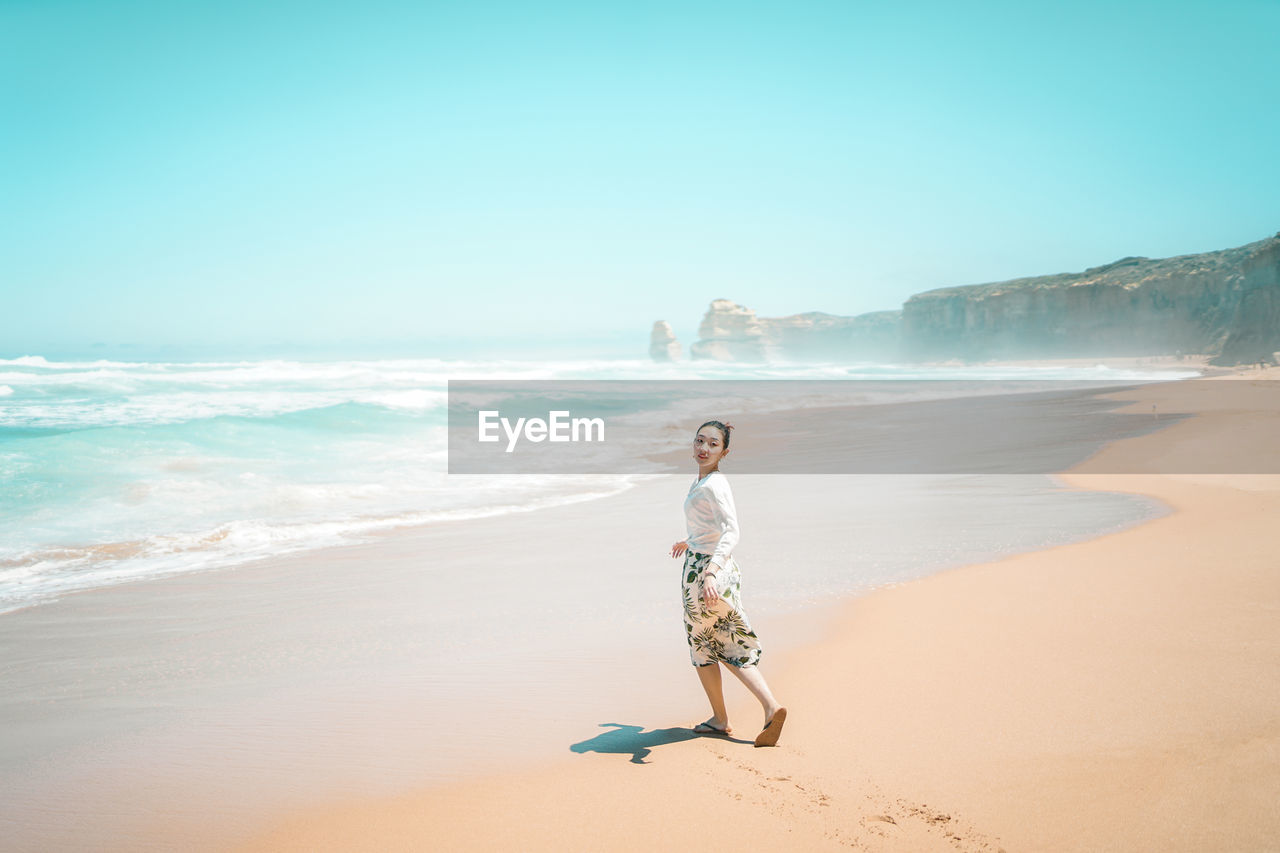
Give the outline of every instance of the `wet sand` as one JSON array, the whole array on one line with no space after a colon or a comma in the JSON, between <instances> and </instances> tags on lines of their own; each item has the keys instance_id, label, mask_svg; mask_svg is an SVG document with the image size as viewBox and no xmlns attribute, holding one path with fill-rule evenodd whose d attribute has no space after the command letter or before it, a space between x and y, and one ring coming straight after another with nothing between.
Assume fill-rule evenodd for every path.
<instances>
[{"instance_id":1,"label":"wet sand","mask_svg":"<svg viewBox=\"0 0 1280 853\"><path fill-rule=\"evenodd\" d=\"M1233 471L1275 467L1278 395L1269 412L1204 411L1158 432L1117 441L1061 476L1073 486L1154 496L1173 513L1112 535L960 569L875 592L848 602L823 638L774 662L766 674L791 712L780 747L754 750L749 743L759 712L741 690L731 692L730 711L741 739L690 738L678 716L659 718L639 729L613 728L556 762L381 800L337 802L288 817L242 850L574 849L645 850L705 833L718 844L749 849L974 850L1266 850L1280 834L1280 620L1280 565L1275 560L1280 478L1272 474L1092 474L1197 461L1206 441ZM1134 412L1148 412L1152 401L1194 410L1195 388L1184 401L1173 384L1122 393Z\"/></svg>"}]
</instances>

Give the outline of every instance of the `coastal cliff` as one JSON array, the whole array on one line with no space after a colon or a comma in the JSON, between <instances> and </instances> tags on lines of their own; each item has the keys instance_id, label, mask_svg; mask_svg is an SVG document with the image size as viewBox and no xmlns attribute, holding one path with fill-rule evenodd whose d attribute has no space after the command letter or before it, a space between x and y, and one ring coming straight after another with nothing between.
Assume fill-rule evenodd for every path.
<instances>
[{"instance_id":1,"label":"coastal cliff","mask_svg":"<svg viewBox=\"0 0 1280 853\"><path fill-rule=\"evenodd\" d=\"M968 360L1209 354L1214 365L1275 362L1280 348L1280 239L1280 235L1232 249L1160 259L1128 257L1080 272L1021 278L1002 282L940 288L912 295L899 311L878 311L851 317L812 312L777 318L759 318L753 310L725 299L714 300L704 316L690 354L694 358L740 361L801 360Z\"/></svg>"},{"instance_id":2,"label":"coastal cliff","mask_svg":"<svg viewBox=\"0 0 1280 853\"><path fill-rule=\"evenodd\" d=\"M1277 353L1280 349L1280 232L1274 238L1261 242L1261 248L1242 261L1240 280L1240 295L1228 333L1221 350L1211 363L1223 365L1271 361L1277 363Z\"/></svg>"},{"instance_id":3,"label":"coastal cliff","mask_svg":"<svg viewBox=\"0 0 1280 853\"><path fill-rule=\"evenodd\" d=\"M1017 279L1003 282L936 289L911 296L903 306L901 331L904 350L912 359L1118 356L1187 353L1214 353L1216 364L1271 360L1273 351L1280 350L1280 240L1278 236L1233 249L1161 259L1130 257L1080 272Z\"/></svg>"}]
</instances>

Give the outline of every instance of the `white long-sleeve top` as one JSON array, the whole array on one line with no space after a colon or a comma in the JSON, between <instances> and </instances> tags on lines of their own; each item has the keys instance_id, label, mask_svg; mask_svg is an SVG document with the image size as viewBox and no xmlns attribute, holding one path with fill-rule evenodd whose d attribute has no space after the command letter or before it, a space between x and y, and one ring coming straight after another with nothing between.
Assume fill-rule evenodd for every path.
<instances>
[{"instance_id":1,"label":"white long-sleeve top","mask_svg":"<svg viewBox=\"0 0 1280 853\"><path fill-rule=\"evenodd\" d=\"M739 540L739 530L733 496L726 476L717 470L695 481L690 489L684 505L687 528L687 547L690 552L712 554L710 561L722 569L727 564Z\"/></svg>"}]
</instances>

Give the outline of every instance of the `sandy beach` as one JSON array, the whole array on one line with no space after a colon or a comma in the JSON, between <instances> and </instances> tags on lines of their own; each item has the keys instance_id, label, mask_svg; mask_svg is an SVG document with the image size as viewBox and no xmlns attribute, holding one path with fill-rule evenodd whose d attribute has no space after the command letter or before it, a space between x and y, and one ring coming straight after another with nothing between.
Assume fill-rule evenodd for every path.
<instances>
[{"instance_id":1,"label":"sandy beach","mask_svg":"<svg viewBox=\"0 0 1280 853\"><path fill-rule=\"evenodd\" d=\"M1269 412L1206 411L1159 432L1115 442L1061 476L1072 487L1147 495L1168 505L1173 513L1117 534L959 569L844 602L824 636L769 661L767 673L791 713L780 748L752 749L759 711L742 690L729 692L738 739L691 738L684 728L703 711L695 702L683 716L631 715L557 761L391 798L359 798L290 814L241 850L590 849L645 850L712 832L716 843L750 849L975 850L1266 850L1280 837L1280 678L1280 569L1275 556L1280 477L1254 474L1093 474L1196 453L1207 433L1246 471L1251 461L1274 463L1280 392ZM1142 412L1157 398L1172 411L1179 388L1165 384L1116 396ZM1256 379L1243 369L1220 378Z\"/></svg>"},{"instance_id":2,"label":"sandy beach","mask_svg":"<svg viewBox=\"0 0 1280 853\"><path fill-rule=\"evenodd\" d=\"M1265 849L1280 827L1267 809L1276 796L1280 584L1270 529L1280 495L1280 476L1240 472L1280 470L1273 439L1278 405L1257 371L1209 370L1216 378L1106 392L1118 415L1095 420L1114 432L1073 441L1080 458L1060 480L1061 494L1044 494L1041 475L990 478L989 492L967 477L936 493L891 490L911 478L742 474L732 480L747 532L740 553L753 623L765 640L764 672L792 713L779 749L752 749L760 711L734 681L727 688L735 739L698 739L687 726L706 717L705 700L688 664L665 550L682 529L683 473L649 479L611 498L394 532L366 543L80 593L0 618L6 689L0 704L7 728L0 785L11 848L134 850L643 849L681 841L714 820L718 839L753 849L980 850ZM910 572L883 575L875 592L822 585L899 551L965 566L919 579ZM762 452L811 423L813 411L744 415L740 453ZM1149 518L1111 534L1051 547L1069 523L1092 530L1103 516ZM975 544L1001 541L1006 558L972 565ZM820 457L841 447L815 439L799 450ZM1056 460L1065 434L1055 427L1046 439ZM919 415L911 406L886 414L893 424Z\"/></svg>"}]
</instances>

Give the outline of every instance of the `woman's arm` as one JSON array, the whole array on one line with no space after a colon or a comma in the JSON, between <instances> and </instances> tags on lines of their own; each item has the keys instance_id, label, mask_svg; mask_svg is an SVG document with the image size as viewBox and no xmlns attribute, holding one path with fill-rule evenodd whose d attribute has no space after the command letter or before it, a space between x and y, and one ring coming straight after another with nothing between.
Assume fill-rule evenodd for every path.
<instances>
[{"instance_id":1,"label":"woman's arm","mask_svg":"<svg viewBox=\"0 0 1280 853\"><path fill-rule=\"evenodd\" d=\"M731 490L726 480L722 476L713 485L711 491L714 510L721 529L721 536L709 560L722 570L728 563L740 537L735 505Z\"/></svg>"}]
</instances>

